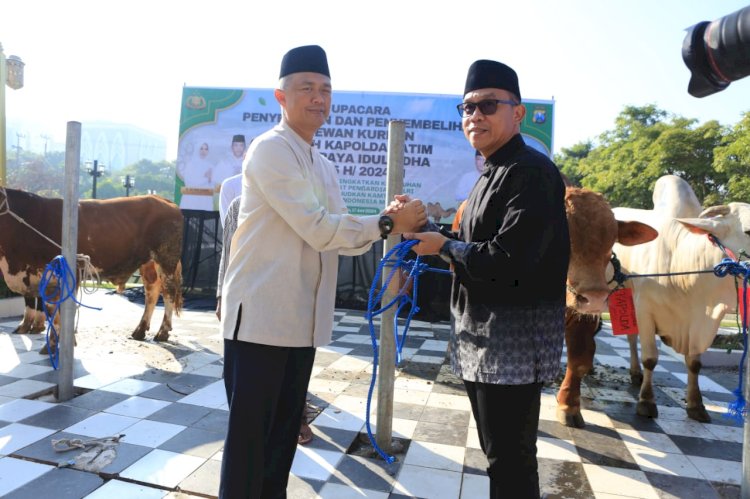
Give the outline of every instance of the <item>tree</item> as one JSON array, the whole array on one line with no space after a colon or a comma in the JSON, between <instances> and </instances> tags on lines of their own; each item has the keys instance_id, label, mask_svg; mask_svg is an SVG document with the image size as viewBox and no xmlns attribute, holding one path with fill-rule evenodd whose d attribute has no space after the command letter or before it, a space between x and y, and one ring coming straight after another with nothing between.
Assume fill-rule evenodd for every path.
<instances>
[{"instance_id":1,"label":"tree","mask_svg":"<svg viewBox=\"0 0 750 499\"><path fill-rule=\"evenodd\" d=\"M735 201L750 202L750 112L749 110L724 138L721 143L714 151L714 169L727 176L726 202Z\"/></svg>"}]
</instances>

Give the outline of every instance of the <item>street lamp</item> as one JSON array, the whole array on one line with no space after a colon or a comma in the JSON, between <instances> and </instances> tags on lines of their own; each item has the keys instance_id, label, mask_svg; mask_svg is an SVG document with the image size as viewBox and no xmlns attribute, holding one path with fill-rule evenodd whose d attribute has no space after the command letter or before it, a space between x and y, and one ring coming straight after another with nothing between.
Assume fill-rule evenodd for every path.
<instances>
[{"instance_id":1,"label":"street lamp","mask_svg":"<svg viewBox=\"0 0 750 499\"><path fill-rule=\"evenodd\" d=\"M135 178L135 177L128 174L124 177L121 177L121 181L123 186L126 190L126 197L128 197L131 188L134 188Z\"/></svg>"},{"instance_id":2,"label":"street lamp","mask_svg":"<svg viewBox=\"0 0 750 499\"><path fill-rule=\"evenodd\" d=\"M5 105L5 84L15 90L19 89L23 87L23 77L24 63L19 57L12 55L6 58L3 52L2 44L0 42L0 186L5 186L6 182L6 166L7 162L6 153L6 128Z\"/></svg>"},{"instance_id":3,"label":"street lamp","mask_svg":"<svg viewBox=\"0 0 750 499\"><path fill-rule=\"evenodd\" d=\"M98 160L94 160L93 162L86 162L86 167L88 174L93 177L93 183L92 198L96 199L97 178L103 175L106 169L105 165L98 164Z\"/></svg>"}]
</instances>

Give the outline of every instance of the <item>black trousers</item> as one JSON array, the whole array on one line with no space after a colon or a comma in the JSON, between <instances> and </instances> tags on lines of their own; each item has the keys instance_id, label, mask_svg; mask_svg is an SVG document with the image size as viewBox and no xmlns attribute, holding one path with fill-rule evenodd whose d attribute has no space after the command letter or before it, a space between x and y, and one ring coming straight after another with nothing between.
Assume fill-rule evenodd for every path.
<instances>
[{"instance_id":1,"label":"black trousers","mask_svg":"<svg viewBox=\"0 0 750 499\"><path fill-rule=\"evenodd\" d=\"M219 497L223 499L264 498L285 498L289 474L296 449L301 419L315 355L314 347L300 348L278 347L225 339L224 348L224 380L229 408L229 421L223 456Z\"/></svg>"},{"instance_id":2,"label":"black trousers","mask_svg":"<svg viewBox=\"0 0 750 499\"><path fill-rule=\"evenodd\" d=\"M489 465L487 470L490 480L490 498L536 499L540 498L536 445L542 384L538 383L522 385L499 385L464 381L467 393L471 402L473 414L476 421L481 448L487 457Z\"/></svg>"}]
</instances>

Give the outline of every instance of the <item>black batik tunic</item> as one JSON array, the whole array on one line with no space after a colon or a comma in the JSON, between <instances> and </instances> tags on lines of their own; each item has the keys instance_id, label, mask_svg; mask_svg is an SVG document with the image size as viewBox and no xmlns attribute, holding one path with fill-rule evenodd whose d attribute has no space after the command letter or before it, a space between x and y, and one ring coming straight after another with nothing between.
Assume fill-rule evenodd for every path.
<instances>
[{"instance_id":1,"label":"black batik tunic","mask_svg":"<svg viewBox=\"0 0 750 499\"><path fill-rule=\"evenodd\" d=\"M450 259L454 267L451 303L455 331L451 336L451 362L455 374L467 381L498 384L523 384L551 381L558 375L564 335L565 284L570 250L568 229L564 203L565 189L559 170L546 156L525 145L521 135L517 135L485 161L485 170L476 183L467 201L456 240L448 241L441 250L441 255Z\"/></svg>"}]
</instances>

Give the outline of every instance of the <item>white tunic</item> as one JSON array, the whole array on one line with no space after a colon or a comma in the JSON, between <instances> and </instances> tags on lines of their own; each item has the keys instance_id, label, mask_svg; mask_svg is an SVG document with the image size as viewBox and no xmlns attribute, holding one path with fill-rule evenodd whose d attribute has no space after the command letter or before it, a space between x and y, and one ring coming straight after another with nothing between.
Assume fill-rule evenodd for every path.
<instances>
[{"instance_id":1,"label":"white tunic","mask_svg":"<svg viewBox=\"0 0 750 499\"><path fill-rule=\"evenodd\" d=\"M277 346L298 347L321 346L331 342L339 254L363 254L380 235L377 215L359 217L346 214L346 207L342 198L334 165L283 122L253 141L243 167L242 198L237 229L231 243L231 250L222 293L222 330L224 338ZM237 326L239 308L242 316Z\"/></svg>"}]
</instances>

